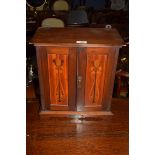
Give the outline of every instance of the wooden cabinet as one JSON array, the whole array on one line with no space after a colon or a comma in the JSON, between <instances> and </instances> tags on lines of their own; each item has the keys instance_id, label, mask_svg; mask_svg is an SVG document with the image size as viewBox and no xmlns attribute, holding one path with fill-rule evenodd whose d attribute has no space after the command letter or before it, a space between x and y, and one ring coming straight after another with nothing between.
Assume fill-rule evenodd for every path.
<instances>
[{"instance_id":1,"label":"wooden cabinet","mask_svg":"<svg viewBox=\"0 0 155 155\"><path fill-rule=\"evenodd\" d=\"M107 30L103 28L39 28L33 38L32 41L36 47L37 53L37 58L39 75L41 95L42 110L45 111L109 111L110 109L113 87L116 67L119 49L122 46L123 42L118 32L114 29Z\"/></svg>"}]
</instances>

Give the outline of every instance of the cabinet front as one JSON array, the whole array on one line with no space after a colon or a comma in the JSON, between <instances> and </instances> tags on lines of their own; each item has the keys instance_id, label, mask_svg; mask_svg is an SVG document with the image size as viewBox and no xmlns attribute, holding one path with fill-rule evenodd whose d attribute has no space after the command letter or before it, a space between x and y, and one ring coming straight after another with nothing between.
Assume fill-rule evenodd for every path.
<instances>
[{"instance_id":1,"label":"cabinet front","mask_svg":"<svg viewBox=\"0 0 155 155\"><path fill-rule=\"evenodd\" d=\"M37 55L38 61L41 92L41 101L43 110L57 110L84 111L88 111L109 110L110 108L115 72L118 54L118 50L114 48L106 47L103 48L99 47L98 48L94 47L76 47L71 48L59 47L37 47Z\"/></svg>"}]
</instances>

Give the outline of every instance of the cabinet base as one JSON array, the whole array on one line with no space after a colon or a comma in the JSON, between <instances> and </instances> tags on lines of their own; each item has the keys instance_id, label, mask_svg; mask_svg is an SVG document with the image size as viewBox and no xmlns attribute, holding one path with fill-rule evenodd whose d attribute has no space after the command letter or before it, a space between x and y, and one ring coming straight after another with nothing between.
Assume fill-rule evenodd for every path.
<instances>
[{"instance_id":1,"label":"cabinet base","mask_svg":"<svg viewBox=\"0 0 155 155\"><path fill-rule=\"evenodd\" d=\"M94 112L90 111L81 112L73 111L42 111L41 110L40 115L48 115L56 117L73 117L77 118L90 117L94 117L106 115L112 115L114 114L110 111L92 111Z\"/></svg>"}]
</instances>

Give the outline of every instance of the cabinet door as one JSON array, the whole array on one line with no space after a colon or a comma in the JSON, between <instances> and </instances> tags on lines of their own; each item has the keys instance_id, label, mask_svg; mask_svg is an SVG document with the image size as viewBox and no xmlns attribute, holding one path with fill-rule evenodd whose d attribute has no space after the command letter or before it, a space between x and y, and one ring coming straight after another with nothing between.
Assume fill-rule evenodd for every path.
<instances>
[{"instance_id":1,"label":"cabinet door","mask_svg":"<svg viewBox=\"0 0 155 155\"><path fill-rule=\"evenodd\" d=\"M43 86L42 90L44 91L45 90L49 92L41 97L45 98L47 107L46 109L49 110L75 110L76 84L76 53L74 48L51 47L44 47L44 51L43 50L39 53L43 52L46 52L46 57L42 58L42 62L46 62L47 63L45 68L42 67L41 72L45 77L45 73L47 78L45 79L44 77L44 82L42 79Z\"/></svg>"},{"instance_id":2,"label":"cabinet door","mask_svg":"<svg viewBox=\"0 0 155 155\"><path fill-rule=\"evenodd\" d=\"M105 110L109 110L110 108L112 93L113 89L113 85L115 73L117 59L118 55L118 51L114 48L94 48L90 47L92 48L83 49L78 53L79 61L78 75L77 80L81 78L80 85L81 85L78 89L77 95L78 105L78 111L90 111ZM81 67L81 63L83 63L82 65Z\"/></svg>"}]
</instances>

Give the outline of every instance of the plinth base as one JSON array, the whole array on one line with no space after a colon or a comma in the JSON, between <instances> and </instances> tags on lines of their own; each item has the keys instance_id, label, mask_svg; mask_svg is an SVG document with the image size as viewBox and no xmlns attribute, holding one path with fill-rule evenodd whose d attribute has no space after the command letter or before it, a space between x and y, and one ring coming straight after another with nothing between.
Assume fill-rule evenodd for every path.
<instances>
[{"instance_id":1,"label":"plinth base","mask_svg":"<svg viewBox=\"0 0 155 155\"><path fill-rule=\"evenodd\" d=\"M73 117L77 118L90 117L94 117L108 115L112 115L114 114L110 111L92 111L94 112L90 111L81 112L73 111L42 111L41 110L40 115L48 115L56 117Z\"/></svg>"}]
</instances>

